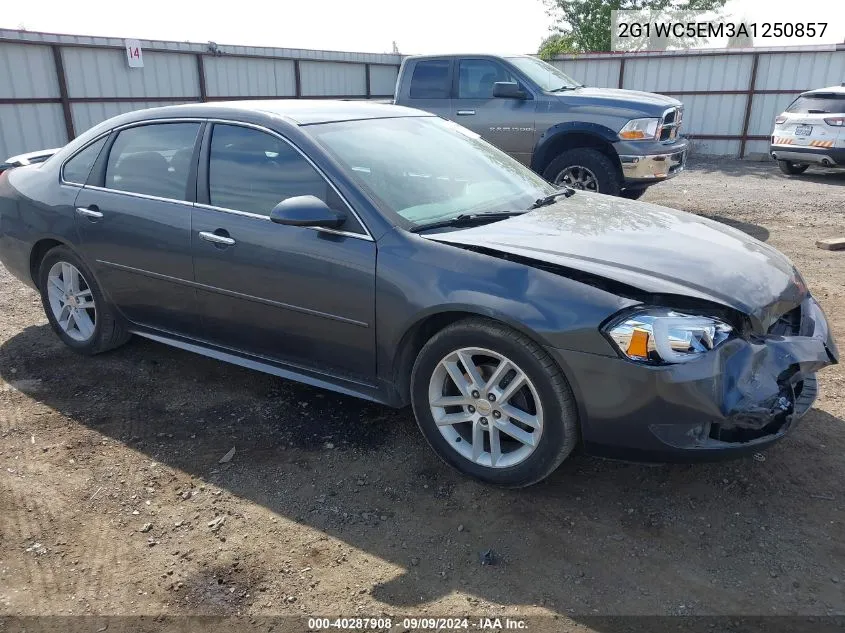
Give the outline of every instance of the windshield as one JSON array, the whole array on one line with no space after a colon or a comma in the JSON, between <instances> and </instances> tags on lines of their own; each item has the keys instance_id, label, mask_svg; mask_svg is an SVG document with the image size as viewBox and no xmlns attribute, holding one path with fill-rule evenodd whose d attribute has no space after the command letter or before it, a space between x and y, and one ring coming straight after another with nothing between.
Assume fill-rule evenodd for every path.
<instances>
[{"instance_id":1,"label":"windshield","mask_svg":"<svg viewBox=\"0 0 845 633\"><path fill-rule=\"evenodd\" d=\"M403 117L330 123L307 126L307 131L333 156L384 211L397 214L416 227L465 214L520 211L525 210L538 199L557 190L526 167L484 141L476 134L452 122L435 117Z\"/></svg>"},{"instance_id":2,"label":"windshield","mask_svg":"<svg viewBox=\"0 0 845 633\"><path fill-rule=\"evenodd\" d=\"M510 57L506 58L510 63L526 75L543 90L547 92L552 92L564 89L573 89L582 86L580 84L557 68L537 58L520 56L521 57Z\"/></svg>"},{"instance_id":3,"label":"windshield","mask_svg":"<svg viewBox=\"0 0 845 633\"><path fill-rule=\"evenodd\" d=\"M792 113L845 113L845 94L821 93L800 96L787 108L787 112Z\"/></svg>"}]
</instances>

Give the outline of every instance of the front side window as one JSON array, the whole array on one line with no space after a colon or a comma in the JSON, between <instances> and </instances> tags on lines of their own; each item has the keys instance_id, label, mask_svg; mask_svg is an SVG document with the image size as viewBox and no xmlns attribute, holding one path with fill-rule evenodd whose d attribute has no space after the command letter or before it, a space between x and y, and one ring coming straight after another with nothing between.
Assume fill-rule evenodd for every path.
<instances>
[{"instance_id":1,"label":"front side window","mask_svg":"<svg viewBox=\"0 0 845 633\"><path fill-rule=\"evenodd\" d=\"M537 58L524 56L506 58L510 63L523 73L545 92L555 92L579 88L580 84L557 68Z\"/></svg>"},{"instance_id":2,"label":"front side window","mask_svg":"<svg viewBox=\"0 0 845 633\"><path fill-rule=\"evenodd\" d=\"M320 173L292 146L279 138L259 130L234 125L216 124L212 132L209 160L209 202L213 206L267 216L278 203L290 197L312 195L322 200L331 207L346 212L346 207Z\"/></svg>"},{"instance_id":3,"label":"front side window","mask_svg":"<svg viewBox=\"0 0 845 633\"><path fill-rule=\"evenodd\" d=\"M108 135L87 146L65 163L62 174L63 179L67 182L79 184L85 184L88 178L92 168L99 154L106 142Z\"/></svg>"},{"instance_id":4,"label":"front side window","mask_svg":"<svg viewBox=\"0 0 845 633\"><path fill-rule=\"evenodd\" d=\"M463 214L525 210L538 199L555 192L555 188L529 169L483 140L476 134L452 122L435 117L399 117L309 125L307 130L345 169L348 173L387 215L396 214L412 225L417 226Z\"/></svg>"},{"instance_id":5,"label":"front side window","mask_svg":"<svg viewBox=\"0 0 845 633\"><path fill-rule=\"evenodd\" d=\"M446 60L417 61L412 75L410 89L410 98L429 99L450 99L451 86L450 77L450 62Z\"/></svg>"},{"instance_id":6,"label":"front side window","mask_svg":"<svg viewBox=\"0 0 845 633\"><path fill-rule=\"evenodd\" d=\"M458 99L489 99L493 97L493 87L495 82L513 82L517 81L502 65L490 60L476 59L468 59L459 61Z\"/></svg>"},{"instance_id":7,"label":"front side window","mask_svg":"<svg viewBox=\"0 0 845 633\"><path fill-rule=\"evenodd\" d=\"M200 123L163 123L138 126L120 131L111 149L107 163L105 184L106 188L176 200L185 200L191 161Z\"/></svg>"}]
</instances>

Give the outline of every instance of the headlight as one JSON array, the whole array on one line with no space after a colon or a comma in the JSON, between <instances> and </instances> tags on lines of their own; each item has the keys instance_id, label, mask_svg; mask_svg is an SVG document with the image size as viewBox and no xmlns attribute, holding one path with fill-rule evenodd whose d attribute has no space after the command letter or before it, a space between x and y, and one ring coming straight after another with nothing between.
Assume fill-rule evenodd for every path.
<instances>
[{"instance_id":1,"label":"headlight","mask_svg":"<svg viewBox=\"0 0 845 633\"><path fill-rule=\"evenodd\" d=\"M618 134L620 138L629 140L658 139L661 121L657 118L643 118L631 120L622 128Z\"/></svg>"},{"instance_id":2,"label":"headlight","mask_svg":"<svg viewBox=\"0 0 845 633\"><path fill-rule=\"evenodd\" d=\"M716 318L684 314L665 309L649 309L623 316L607 325L604 331L621 353L631 360L646 363L680 363L687 362L714 348L732 336L734 328Z\"/></svg>"}]
</instances>

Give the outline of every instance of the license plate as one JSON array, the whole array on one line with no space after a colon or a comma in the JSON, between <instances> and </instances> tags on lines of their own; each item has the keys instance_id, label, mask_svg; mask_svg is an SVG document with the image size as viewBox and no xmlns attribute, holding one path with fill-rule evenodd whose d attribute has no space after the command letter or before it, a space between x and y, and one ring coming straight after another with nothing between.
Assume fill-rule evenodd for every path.
<instances>
[{"instance_id":1,"label":"license plate","mask_svg":"<svg viewBox=\"0 0 845 633\"><path fill-rule=\"evenodd\" d=\"M797 125L795 131L795 136L810 136L812 133L812 126L808 125Z\"/></svg>"}]
</instances>

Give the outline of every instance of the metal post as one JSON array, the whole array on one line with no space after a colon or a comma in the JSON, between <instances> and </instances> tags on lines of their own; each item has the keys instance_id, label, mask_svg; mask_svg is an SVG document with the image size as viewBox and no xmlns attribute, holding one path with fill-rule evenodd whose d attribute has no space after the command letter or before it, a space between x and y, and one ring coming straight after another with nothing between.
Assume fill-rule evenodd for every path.
<instances>
[{"instance_id":1,"label":"metal post","mask_svg":"<svg viewBox=\"0 0 845 633\"><path fill-rule=\"evenodd\" d=\"M299 99L302 95L301 86L301 82L300 63L298 59L294 59L294 64L295 91L295 97Z\"/></svg>"},{"instance_id":2,"label":"metal post","mask_svg":"<svg viewBox=\"0 0 845 633\"><path fill-rule=\"evenodd\" d=\"M196 61L198 77L199 92L200 102L207 102L207 89L203 53L196 53Z\"/></svg>"},{"instance_id":3,"label":"metal post","mask_svg":"<svg viewBox=\"0 0 845 633\"><path fill-rule=\"evenodd\" d=\"M752 63L751 74L747 96L746 106L742 131L741 136L739 158L741 159L745 157L746 143L749 139L748 134L749 127L754 95L756 86L756 82L759 60L759 53L754 53Z\"/></svg>"},{"instance_id":4,"label":"metal post","mask_svg":"<svg viewBox=\"0 0 845 633\"><path fill-rule=\"evenodd\" d=\"M60 46L55 44L51 46L54 59L57 80L67 136L69 142L76 137L71 108L68 93L67 84L62 55Z\"/></svg>"},{"instance_id":5,"label":"metal post","mask_svg":"<svg viewBox=\"0 0 845 633\"><path fill-rule=\"evenodd\" d=\"M365 95L368 100L372 95L371 87L371 69L369 63L365 63Z\"/></svg>"},{"instance_id":6,"label":"metal post","mask_svg":"<svg viewBox=\"0 0 845 633\"><path fill-rule=\"evenodd\" d=\"M618 79L618 88L621 89L623 88L624 82L625 65L626 59L623 57L620 58L620 63Z\"/></svg>"}]
</instances>

